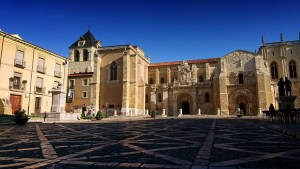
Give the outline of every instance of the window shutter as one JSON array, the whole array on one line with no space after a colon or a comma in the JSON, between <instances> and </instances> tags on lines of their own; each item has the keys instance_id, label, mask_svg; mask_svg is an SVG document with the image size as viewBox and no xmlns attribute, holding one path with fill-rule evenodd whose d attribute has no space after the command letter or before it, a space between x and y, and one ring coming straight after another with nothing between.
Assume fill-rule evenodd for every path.
<instances>
[{"instance_id":1,"label":"window shutter","mask_svg":"<svg viewBox=\"0 0 300 169\"><path fill-rule=\"evenodd\" d=\"M36 87L40 87L41 89L43 80L42 78L37 78L36 81Z\"/></svg>"},{"instance_id":2,"label":"window shutter","mask_svg":"<svg viewBox=\"0 0 300 169\"><path fill-rule=\"evenodd\" d=\"M24 52L19 50L17 50L16 56L16 60L19 61L23 61Z\"/></svg>"},{"instance_id":3,"label":"window shutter","mask_svg":"<svg viewBox=\"0 0 300 169\"><path fill-rule=\"evenodd\" d=\"M60 72L61 69L61 65L60 64L56 64L55 66L55 70L56 72Z\"/></svg>"},{"instance_id":4,"label":"window shutter","mask_svg":"<svg viewBox=\"0 0 300 169\"><path fill-rule=\"evenodd\" d=\"M38 66L39 66L43 67L44 65L45 60L41 58L38 58Z\"/></svg>"}]
</instances>

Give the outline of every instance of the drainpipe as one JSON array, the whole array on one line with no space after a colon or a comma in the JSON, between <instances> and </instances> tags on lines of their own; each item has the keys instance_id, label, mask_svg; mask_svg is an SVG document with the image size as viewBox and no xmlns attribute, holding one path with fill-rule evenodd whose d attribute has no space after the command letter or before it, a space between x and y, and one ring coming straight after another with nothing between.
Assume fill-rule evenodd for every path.
<instances>
[{"instance_id":1,"label":"drainpipe","mask_svg":"<svg viewBox=\"0 0 300 169\"><path fill-rule=\"evenodd\" d=\"M29 99L27 113L29 116L29 110L31 98L31 90L32 82L33 70L34 56L35 51L37 47L34 47L33 51L32 62L31 74L30 81L29 95Z\"/></svg>"},{"instance_id":2,"label":"drainpipe","mask_svg":"<svg viewBox=\"0 0 300 169\"><path fill-rule=\"evenodd\" d=\"M2 58L3 48L4 42L4 38L8 35L3 35L2 43L1 48L0 61L0 67L1 69Z\"/></svg>"}]
</instances>

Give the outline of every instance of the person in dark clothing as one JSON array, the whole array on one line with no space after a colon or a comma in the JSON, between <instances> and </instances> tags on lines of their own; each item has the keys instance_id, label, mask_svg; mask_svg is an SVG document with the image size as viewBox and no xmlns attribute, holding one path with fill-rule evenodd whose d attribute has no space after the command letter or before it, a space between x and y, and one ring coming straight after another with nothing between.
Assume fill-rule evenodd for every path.
<instances>
[{"instance_id":1,"label":"person in dark clothing","mask_svg":"<svg viewBox=\"0 0 300 169\"><path fill-rule=\"evenodd\" d=\"M286 96L289 96L287 95L291 96L291 91L292 89L291 88L292 84L290 80L287 79L289 78L285 77L285 86Z\"/></svg>"},{"instance_id":2,"label":"person in dark clothing","mask_svg":"<svg viewBox=\"0 0 300 169\"><path fill-rule=\"evenodd\" d=\"M283 78L280 78L280 80L277 85L278 87L279 96L285 96L285 81L284 83Z\"/></svg>"},{"instance_id":3,"label":"person in dark clothing","mask_svg":"<svg viewBox=\"0 0 300 169\"><path fill-rule=\"evenodd\" d=\"M276 116L276 112L274 107L273 104L270 104L269 111L272 121L273 121L274 117Z\"/></svg>"},{"instance_id":4,"label":"person in dark clothing","mask_svg":"<svg viewBox=\"0 0 300 169\"><path fill-rule=\"evenodd\" d=\"M83 104L82 109L82 114L85 114L87 110L87 108L85 104Z\"/></svg>"}]
</instances>

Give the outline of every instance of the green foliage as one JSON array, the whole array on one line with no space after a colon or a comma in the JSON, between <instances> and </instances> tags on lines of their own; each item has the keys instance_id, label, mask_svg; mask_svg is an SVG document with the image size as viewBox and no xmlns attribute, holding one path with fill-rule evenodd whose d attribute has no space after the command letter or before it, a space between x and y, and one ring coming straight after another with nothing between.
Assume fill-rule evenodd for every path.
<instances>
[{"instance_id":1,"label":"green foliage","mask_svg":"<svg viewBox=\"0 0 300 169\"><path fill-rule=\"evenodd\" d=\"M23 109L22 109L15 111L14 116L15 114L15 116L14 120L16 124L20 124L22 125L26 124L29 119L27 115L26 116L26 111Z\"/></svg>"},{"instance_id":2,"label":"green foliage","mask_svg":"<svg viewBox=\"0 0 300 169\"><path fill-rule=\"evenodd\" d=\"M156 118L157 112L153 109L150 114L150 115L152 118Z\"/></svg>"},{"instance_id":3,"label":"green foliage","mask_svg":"<svg viewBox=\"0 0 300 169\"><path fill-rule=\"evenodd\" d=\"M100 119L104 118L104 114L99 110L96 115L96 117L95 115L96 120L102 120Z\"/></svg>"}]
</instances>

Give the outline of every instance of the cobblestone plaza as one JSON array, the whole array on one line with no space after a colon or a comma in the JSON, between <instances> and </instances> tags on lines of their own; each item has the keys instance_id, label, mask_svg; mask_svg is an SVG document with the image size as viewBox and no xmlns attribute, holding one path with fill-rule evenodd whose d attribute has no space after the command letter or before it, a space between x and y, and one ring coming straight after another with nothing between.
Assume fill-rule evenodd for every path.
<instances>
[{"instance_id":1,"label":"cobblestone plaza","mask_svg":"<svg viewBox=\"0 0 300 169\"><path fill-rule=\"evenodd\" d=\"M11 125L2 125L0 128L0 168L104 168L199 168L203 169L268 168L299 168L300 156L300 143L298 139L278 132L270 129L270 123L260 119L212 118L178 118L174 119L168 119L113 121L108 121L81 123L29 123L25 126Z\"/></svg>"}]
</instances>

